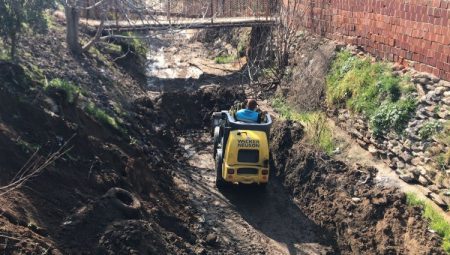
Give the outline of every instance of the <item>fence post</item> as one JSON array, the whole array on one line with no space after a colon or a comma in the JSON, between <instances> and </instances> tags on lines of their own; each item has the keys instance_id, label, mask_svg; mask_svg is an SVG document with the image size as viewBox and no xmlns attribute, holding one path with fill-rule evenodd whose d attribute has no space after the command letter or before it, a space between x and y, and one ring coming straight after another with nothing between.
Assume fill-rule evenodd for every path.
<instances>
[{"instance_id":1,"label":"fence post","mask_svg":"<svg viewBox=\"0 0 450 255\"><path fill-rule=\"evenodd\" d=\"M170 14L170 8L171 10L170 4L170 0L166 0L167 16L167 18L170 26L171 23Z\"/></svg>"},{"instance_id":2,"label":"fence post","mask_svg":"<svg viewBox=\"0 0 450 255\"><path fill-rule=\"evenodd\" d=\"M213 0L210 0L211 17L211 24L215 23L214 22L214 7Z\"/></svg>"}]
</instances>

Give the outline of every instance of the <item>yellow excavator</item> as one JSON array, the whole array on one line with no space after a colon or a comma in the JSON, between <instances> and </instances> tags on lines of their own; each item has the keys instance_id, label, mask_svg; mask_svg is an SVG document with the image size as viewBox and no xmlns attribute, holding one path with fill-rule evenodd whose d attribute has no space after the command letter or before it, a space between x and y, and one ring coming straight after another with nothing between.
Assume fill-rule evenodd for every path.
<instances>
[{"instance_id":1,"label":"yellow excavator","mask_svg":"<svg viewBox=\"0 0 450 255\"><path fill-rule=\"evenodd\" d=\"M228 111L214 112L212 118L212 125L214 144L214 154L216 174L216 186L221 189L228 184L238 183L249 184L256 184L263 188L268 184L270 171L269 164L269 137L272 120L267 113L261 123L249 123L236 120L233 114Z\"/></svg>"}]
</instances>

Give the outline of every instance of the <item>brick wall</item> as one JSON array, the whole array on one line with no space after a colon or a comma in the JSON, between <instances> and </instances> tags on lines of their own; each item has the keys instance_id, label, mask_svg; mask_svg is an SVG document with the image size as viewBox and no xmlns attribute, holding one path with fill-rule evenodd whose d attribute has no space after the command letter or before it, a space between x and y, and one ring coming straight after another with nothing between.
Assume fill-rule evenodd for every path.
<instances>
[{"instance_id":1,"label":"brick wall","mask_svg":"<svg viewBox=\"0 0 450 255\"><path fill-rule=\"evenodd\" d=\"M301 24L309 30L326 37L363 47L367 52L384 59L401 63L412 67L419 71L431 73L446 80L450 80L450 0L284 0L285 6L288 1L298 2L300 8L296 10L296 16Z\"/></svg>"}]
</instances>

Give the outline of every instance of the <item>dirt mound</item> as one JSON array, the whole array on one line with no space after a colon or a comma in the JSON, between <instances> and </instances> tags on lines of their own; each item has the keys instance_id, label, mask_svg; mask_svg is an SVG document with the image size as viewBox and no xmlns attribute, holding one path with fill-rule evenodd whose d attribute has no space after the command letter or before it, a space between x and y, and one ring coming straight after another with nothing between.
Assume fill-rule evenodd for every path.
<instances>
[{"instance_id":1,"label":"dirt mound","mask_svg":"<svg viewBox=\"0 0 450 255\"><path fill-rule=\"evenodd\" d=\"M316 151L301 143L300 136L291 134L301 134L301 130L290 122L277 122L273 129L272 142L275 165L279 167L279 176L283 179L283 184L297 200L303 212L317 223L334 234L340 251L345 254L416 254L419 250L421 254L445 254L440 248L440 238L435 234L428 231L426 222L422 219L418 208L411 208L406 205L405 195L394 189L380 186L374 180L377 169L358 166L348 167L342 162L331 159L322 153Z\"/></svg>"},{"instance_id":2,"label":"dirt mound","mask_svg":"<svg viewBox=\"0 0 450 255\"><path fill-rule=\"evenodd\" d=\"M154 118L158 118L158 122L173 127L179 131L185 131L191 129L200 129L210 126L211 116L212 112L230 109L235 101L242 101L246 98L243 90L238 88L225 88L218 86L204 86L198 90L190 92L184 91L176 91L163 93L155 99L151 100L147 98L141 98L135 101L135 107L138 112L145 114L149 117Z\"/></svg>"}]
</instances>

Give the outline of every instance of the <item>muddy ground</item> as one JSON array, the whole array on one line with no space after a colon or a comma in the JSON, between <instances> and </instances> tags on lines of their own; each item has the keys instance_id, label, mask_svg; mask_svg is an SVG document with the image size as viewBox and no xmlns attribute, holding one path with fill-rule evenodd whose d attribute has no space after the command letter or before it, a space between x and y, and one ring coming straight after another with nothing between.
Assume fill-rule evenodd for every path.
<instances>
[{"instance_id":1,"label":"muddy ground","mask_svg":"<svg viewBox=\"0 0 450 255\"><path fill-rule=\"evenodd\" d=\"M30 79L21 66L0 61L0 186L7 185L37 149L39 157L45 158L68 141L72 149L24 185L0 196L0 252L4 254L412 254L441 254L438 236L428 231L417 210L406 207L404 196L394 190L380 187L373 181L373 170L346 166L302 145L303 130L301 126L280 121L273 129L272 141L273 173L267 191L262 192L250 186L234 186L219 192L215 187L209 124L211 112L229 108L236 101L246 97L239 73L217 71L209 54L205 54L203 46L196 43L181 54L177 50L184 42L161 41L163 56L156 57L166 62L178 53L182 59L172 59L170 65L160 65L158 70L176 76L163 76L150 79L148 84L142 84L122 67L110 61L111 55L101 61L90 55L77 59L65 54L64 44L54 42L54 54L44 47L52 38L39 37L35 43L25 43L21 46L32 56L23 55L22 60L40 64L49 78L62 77L76 82L88 92L76 102L69 103L64 91L44 90L40 81ZM206 67L199 77L183 77L188 58L182 55L191 49ZM111 126L85 111L84 107L89 100L118 120L118 127ZM60 30L54 30L51 37L64 38ZM188 90L178 86L184 82L190 86ZM36 47L43 51L31 51Z\"/></svg>"}]
</instances>

